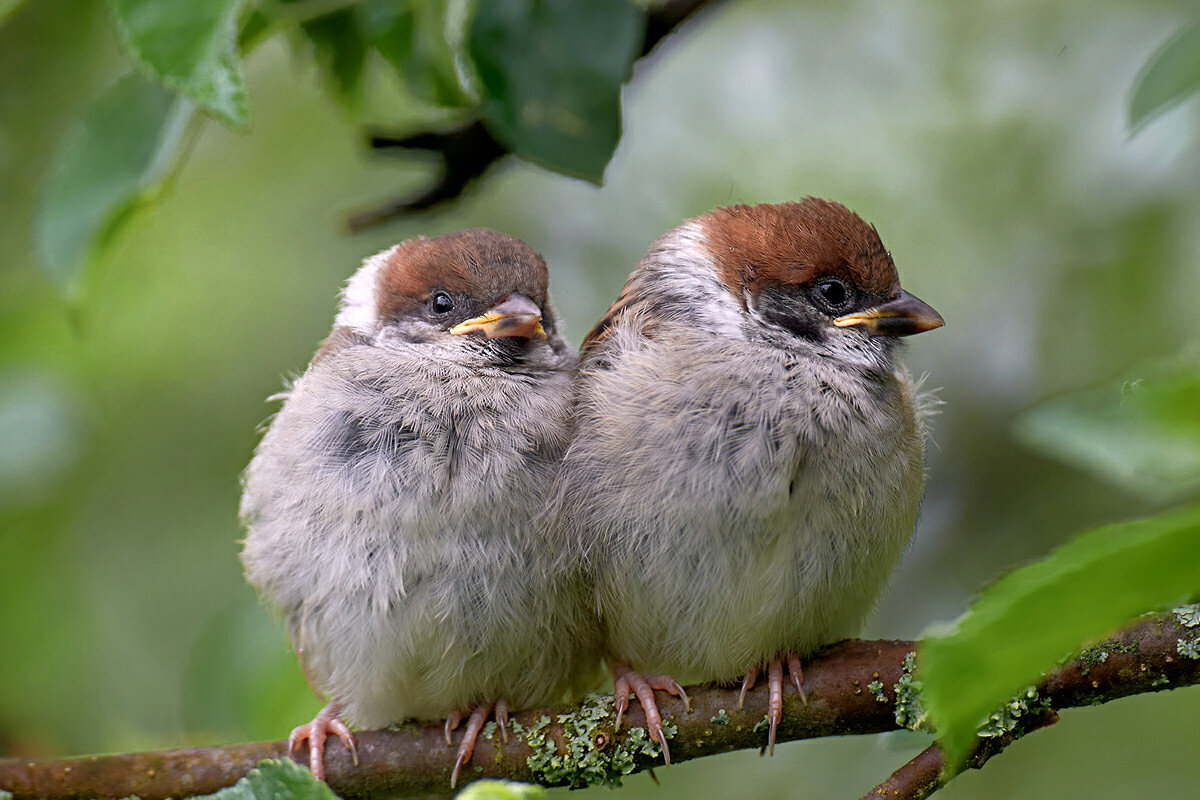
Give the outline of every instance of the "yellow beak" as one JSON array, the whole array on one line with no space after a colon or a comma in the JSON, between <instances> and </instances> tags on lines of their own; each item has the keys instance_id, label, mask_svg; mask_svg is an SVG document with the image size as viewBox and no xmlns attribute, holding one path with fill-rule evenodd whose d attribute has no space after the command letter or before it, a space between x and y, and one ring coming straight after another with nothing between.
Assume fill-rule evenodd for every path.
<instances>
[{"instance_id":1,"label":"yellow beak","mask_svg":"<svg viewBox=\"0 0 1200 800\"><path fill-rule=\"evenodd\" d=\"M480 332L489 338L512 337L532 338L545 335L541 323L541 311L534 302L522 294L515 292L503 298L482 315L457 324L449 332L455 335L462 335L473 332Z\"/></svg>"},{"instance_id":2,"label":"yellow beak","mask_svg":"<svg viewBox=\"0 0 1200 800\"><path fill-rule=\"evenodd\" d=\"M907 336L935 329L944 325L944 320L937 311L913 295L901 290L896 298L876 307L860 312L839 317L833 320L834 326L845 327L859 325L865 327L870 335Z\"/></svg>"}]
</instances>

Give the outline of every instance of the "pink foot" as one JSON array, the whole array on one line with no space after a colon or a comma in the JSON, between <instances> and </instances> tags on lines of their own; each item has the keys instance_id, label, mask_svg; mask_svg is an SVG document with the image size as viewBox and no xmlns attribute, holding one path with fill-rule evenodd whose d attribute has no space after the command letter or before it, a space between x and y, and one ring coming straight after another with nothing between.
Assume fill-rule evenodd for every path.
<instances>
[{"instance_id":1,"label":"pink foot","mask_svg":"<svg viewBox=\"0 0 1200 800\"><path fill-rule=\"evenodd\" d=\"M304 741L308 742L310 771L319 780L325 781L324 755L326 738L332 733L340 739L350 754L354 765L359 765L355 740L348 726L338 718L341 710L336 703L331 703L321 710L311 722L297 727L291 733L289 739L289 755L296 755Z\"/></svg>"},{"instance_id":2,"label":"pink foot","mask_svg":"<svg viewBox=\"0 0 1200 800\"><path fill-rule=\"evenodd\" d=\"M447 744L452 746L451 734L459 725L464 718L468 718L468 722L458 749L455 763L451 777L450 788L455 788L462 766L468 762L472 756L479 736L489 715L493 715L499 726L502 742L507 743L508 708L507 701L501 699L494 704L481 704L470 712L462 711L457 711L448 716L445 724L444 731Z\"/></svg>"},{"instance_id":3,"label":"pink foot","mask_svg":"<svg viewBox=\"0 0 1200 800\"><path fill-rule=\"evenodd\" d=\"M783 706L783 674L785 661L791 682L796 689L803 704L807 705L807 696L803 689L803 673L799 657L793 653L789 653L785 657L772 659L767 665L768 679L768 715L769 726L768 746L769 754L773 755L778 725L782 718ZM753 688L760 674L760 668L752 667L745 675L739 696L738 709L743 708L746 692Z\"/></svg>"},{"instance_id":4,"label":"pink foot","mask_svg":"<svg viewBox=\"0 0 1200 800\"><path fill-rule=\"evenodd\" d=\"M662 749L665 764L670 766L670 752L663 729L662 719L654 697L654 691L662 691L680 698L684 701L686 707L690 710L690 700L684 690L675 679L668 675L644 676L625 665L617 663L613 667L615 696L617 715L615 728L619 731L623 716L628 707L630 693L635 694L645 714L647 726L651 739L659 744Z\"/></svg>"}]
</instances>

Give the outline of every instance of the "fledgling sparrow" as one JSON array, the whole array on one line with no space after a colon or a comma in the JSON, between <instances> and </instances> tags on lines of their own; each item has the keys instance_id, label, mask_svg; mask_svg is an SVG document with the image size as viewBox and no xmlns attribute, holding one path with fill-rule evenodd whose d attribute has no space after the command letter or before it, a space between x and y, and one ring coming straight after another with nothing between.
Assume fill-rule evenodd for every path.
<instances>
[{"instance_id":1,"label":"fledgling sparrow","mask_svg":"<svg viewBox=\"0 0 1200 800\"><path fill-rule=\"evenodd\" d=\"M515 238L482 229L407 241L366 260L346 286L332 332L285 398L245 473L241 513L248 532L242 556L248 579L283 616L310 686L330 702L313 721L292 731L291 750L308 740L312 771L323 778L324 739L333 732L354 752L350 725L376 729L411 718L446 718L446 736L470 715L451 778L452 786L493 710L504 736L507 710L553 702L596 661L590 593L572 578L562 547L535 525L567 445L575 354L562 338L547 293L547 265L533 249Z\"/></svg>"},{"instance_id":2,"label":"fledgling sparrow","mask_svg":"<svg viewBox=\"0 0 1200 800\"><path fill-rule=\"evenodd\" d=\"M719 208L658 238L632 274L619 298L585 340L578 386L577 432L559 476L555 514L581 550L588 549L620 715L633 691L643 706L652 736L670 759L653 690L685 696L675 678L702 681L743 678L743 695L764 668L769 678L770 748L782 713L783 669L803 697L800 655L855 632L870 611L914 530L923 484L923 427L912 381L897 361L898 337L938 328L944 321L931 307L901 289L892 260L874 228L838 203L809 197L796 203Z\"/></svg>"}]
</instances>

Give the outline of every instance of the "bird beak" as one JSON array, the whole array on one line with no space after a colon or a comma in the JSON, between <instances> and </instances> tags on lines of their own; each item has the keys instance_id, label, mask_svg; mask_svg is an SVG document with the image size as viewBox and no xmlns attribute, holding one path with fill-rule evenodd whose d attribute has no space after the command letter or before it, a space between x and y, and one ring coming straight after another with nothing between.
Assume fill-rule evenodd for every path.
<instances>
[{"instance_id":1,"label":"bird beak","mask_svg":"<svg viewBox=\"0 0 1200 800\"><path fill-rule=\"evenodd\" d=\"M482 315L462 322L450 329L450 334L459 335L479 331L489 338L512 337L530 338L545 335L541 323L542 316L539 307L531 300L522 294L515 292L506 296Z\"/></svg>"},{"instance_id":2,"label":"bird beak","mask_svg":"<svg viewBox=\"0 0 1200 800\"><path fill-rule=\"evenodd\" d=\"M864 326L870 335L906 336L935 329L944 325L944 320L940 314L927 304L908 292L901 290L895 298L883 304L864 311L839 317L833 320L834 325L841 327L860 325Z\"/></svg>"}]
</instances>

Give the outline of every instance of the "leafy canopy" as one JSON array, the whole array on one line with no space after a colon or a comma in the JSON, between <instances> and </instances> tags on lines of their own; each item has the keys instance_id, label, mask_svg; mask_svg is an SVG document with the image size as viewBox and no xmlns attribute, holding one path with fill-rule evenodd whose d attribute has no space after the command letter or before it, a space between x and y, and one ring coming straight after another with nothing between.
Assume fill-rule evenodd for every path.
<instances>
[{"instance_id":1,"label":"leafy canopy","mask_svg":"<svg viewBox=\"0 0 1200 800\"><path fill-rule=\"evenodd\" d=\"M40 256L48 273L72 300L80 299L89 269L103 257L135 211L159 196L188 150L185 145L206 115L235 130L248 129L251 118L241 59L269 37L286 36L303 41L333 90L350 109L361 104L370 71L384 66L415 102L479 118L515 154L548 169L599 183L621 135L620 91L640 50L645 26L643 9L629 0L517 0L501 3L468 3L461 0L364 0L335 4L293 0L109 0L114 24L134 69L88 108L59 149L36 222ZM0 21L17 3L0 4Z\"/></svg>"}]
</instances>

